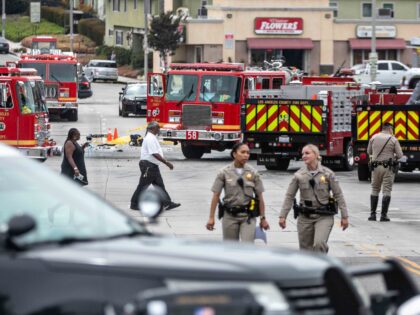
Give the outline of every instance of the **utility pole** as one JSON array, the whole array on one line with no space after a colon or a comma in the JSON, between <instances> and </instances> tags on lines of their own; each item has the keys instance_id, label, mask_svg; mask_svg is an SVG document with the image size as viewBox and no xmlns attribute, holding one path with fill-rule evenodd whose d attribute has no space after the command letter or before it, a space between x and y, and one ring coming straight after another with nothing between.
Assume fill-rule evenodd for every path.
<instances>
[{"instance_id":1,"label":"utility pole","mask_svg":"<svg viewBox=\"0 0 420 315\"><path fill-rule=\"evenodd\" d=\"M144 0L144 36L143 40L144 60L144 76L145 80L147 80L148 70L148 50L149 50L147 37L148 35L148 19L150 11L150 0Z\"/></svg>"},{"instance_id":2,"label":"utility pole","mask_svg":"<svg viewBox=\"0 0 420 315\"><path fill-rule=\"evenodd\" d=\"M73 19L73 12L74 0L70 0L69 2L70 6L69 20L70 26L70 52L73 52L73 28L74 24Z\"/></svg>"},{"instance_id":3,"label":"utility pole","mask_svg":"<svg viewBox=\"0 0 420 315\"><path fill-rule=\"evenodd\" d=\"M370 68L370 72L371 82L375 82L376 81L377 69L377 62L378 58L376 50L376 0L372 0L372 25L371 46L371 51L369 57Z\"/></svg>"},{"instance_id":4,"label":"utility pole","mask_svg":"<svg viewBox=\"0 0 420 315\"><path fill-rule=\"evenodd\" d=\"M5 11L6 0L2 0L2 37L5 38L5 33L6 17L6 9Z\"/></svg>"}]
</instances>

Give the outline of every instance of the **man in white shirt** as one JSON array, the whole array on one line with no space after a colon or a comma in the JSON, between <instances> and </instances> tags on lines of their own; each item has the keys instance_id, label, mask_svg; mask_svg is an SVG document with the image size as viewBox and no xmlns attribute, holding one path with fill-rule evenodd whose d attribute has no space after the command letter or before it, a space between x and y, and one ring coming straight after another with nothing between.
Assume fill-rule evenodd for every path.
<instances>
[{"instance_id":1,"label":"man in white shirt","mask_svg":"<svg viewBox=\"0 0 420 315\"><path fill-rule=\"evenodd\" d=\"M164 209L167 210L173 209L180 206L180 203L176 203L172 201L165 188L159 168L159 162L161 162L167 166L172 170L174 168L172 163L166 160L163 156L163 152L158 140L157 136L160 130L159 124L155 120L147 125L146 137L144 137L141 149L141 156L139 164L141 173L139 183L131 199L131 203L130 208L134 210L138 210L138 203L139 197L142 191L152 184L161 188L165 195L165 200L163 201Z\"/></svg>"}]
</instances>

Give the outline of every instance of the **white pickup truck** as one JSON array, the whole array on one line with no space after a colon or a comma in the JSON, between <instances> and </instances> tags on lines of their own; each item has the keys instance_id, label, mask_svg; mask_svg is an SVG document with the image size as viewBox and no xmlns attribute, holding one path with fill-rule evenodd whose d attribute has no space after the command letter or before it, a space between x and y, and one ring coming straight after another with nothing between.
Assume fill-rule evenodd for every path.
<instances>
[{"instance_id":1,"label":"white pickup truck","mask_svg":"<svg viewBox=\"0 0 420 315\"><path fill-rule=\"evenodd\" d=\"M410 68L405 74L402 79L401 85L410 89L414 89L416 85L420 80L420 68Z\"/></svg>"},{"instance_id":2,"label":"white pickup truck","mask_svg":"<svg viewBox=\"0 0 420 315\"><path fill-rule=\"evenodd\" d=\"M381 83L381 87L389 87L393 86L397 87L401 87L402 78L403 78L410 68L400 62L392 60L378 60L377 66L377 70L376 81L379 81ZM371 82L370 71L370 64L367 63L364 69L358 70L354 77L355 81L362 84L368 84Z\"/></svg>"}]
</instances>

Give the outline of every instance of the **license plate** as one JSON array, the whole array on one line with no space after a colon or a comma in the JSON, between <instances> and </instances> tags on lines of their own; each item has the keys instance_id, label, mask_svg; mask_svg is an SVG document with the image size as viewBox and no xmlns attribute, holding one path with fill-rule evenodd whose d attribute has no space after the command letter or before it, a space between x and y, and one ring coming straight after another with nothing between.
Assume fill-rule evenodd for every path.
<instances>
[{"instance_id":1,"label":"license plate","mask_svg":"<svg viewBox=\"0 0 420 315\"><path fill-rule=\"evenodd\" d=\"M290 140L289 136L280 136L278 141L281 143L289 143L290 141Z\"/></svg>"}]
</instances>

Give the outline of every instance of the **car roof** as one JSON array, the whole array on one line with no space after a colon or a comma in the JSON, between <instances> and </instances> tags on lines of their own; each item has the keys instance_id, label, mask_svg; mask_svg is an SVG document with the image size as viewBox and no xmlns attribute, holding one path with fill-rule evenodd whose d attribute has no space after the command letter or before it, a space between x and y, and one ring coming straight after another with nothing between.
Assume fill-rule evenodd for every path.
<instances>
[{"instance_id":1,"label":"car roof","mask_svg":"<svg viewBox=\"0 0 420 315\"><path fill-rule=\"evenodd\" d=\"M116 61L110 60L90 60L90 62L97 62L112 63L116 63Z\"/></svg>"},{"instance_id":2,"label":"car roof","mask_svg":"<svg viewBox=\"0 0 420 315\"><path fill-rule=\"evenodd\" d=\"M7 157L21 157L21 154L15 149L7 145L0 143L0 158Z\"/></svg>"}]
</instances>

